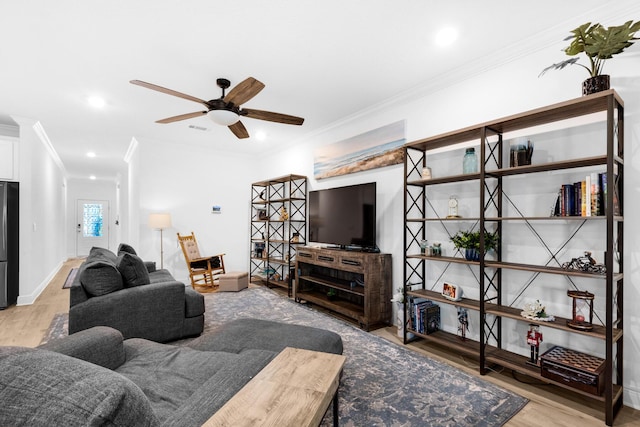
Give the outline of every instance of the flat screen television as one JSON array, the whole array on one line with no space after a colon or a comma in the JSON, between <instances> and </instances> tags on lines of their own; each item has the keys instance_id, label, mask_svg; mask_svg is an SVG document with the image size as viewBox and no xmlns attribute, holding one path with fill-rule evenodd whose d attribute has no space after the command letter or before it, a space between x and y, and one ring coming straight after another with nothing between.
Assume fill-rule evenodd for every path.
<instances>
[{"instance_id":1,"label":"flat screen television","mask_svg":"<svg viewBox=\"0 0 640 427\"><path fill-rule=\"evenodd\" d=\"M370 183L312 191L309 192L309 241L336 246L343 249L364 250L377 250L376 239L376 182Z\"/></svg>"}]
</instances>

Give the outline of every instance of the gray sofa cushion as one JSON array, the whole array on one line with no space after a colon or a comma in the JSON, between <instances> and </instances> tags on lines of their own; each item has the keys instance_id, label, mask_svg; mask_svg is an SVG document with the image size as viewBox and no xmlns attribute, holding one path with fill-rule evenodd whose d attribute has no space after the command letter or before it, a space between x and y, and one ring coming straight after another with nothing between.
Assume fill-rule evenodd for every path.
<instances>
[{"instance_id":1,"label":"gray sofa cushion","mask_svg":"<svg viewBox=\"0 0 640 427\"><path fill-rule=\"evenodd\" d=\"M126 252L119 256L118 255L118 260L116 265L122 276L125 287L132 287L150 284L150 280L149 273L142 259L137 256Z\"/></svg>"},{"instance_id":2,"label":"gray sofa cushion","mask_svg":"<svg viewBox=\"0 0 640 427\"><path fill-rule=\"evenodd\" d=\"M127 362L116 370L139 386L148 398L156 415L163 425L200 426L254 376L275 357L277 353L263 350L250 350L240 355L231 353L198 351L189 348L164 345L141 339L129 339L124 342Z\"/></svg>"},{"instance_id":3,"label":"gray sofa cushion","mask_svg":"<svg viewBox=\"0 0 640 427\"><path fill-rule=\"evenodd\" d=\"M108 327L102 326L98 326L72 334L61 339L53 340L37 348L52 351L74 357L112 370L122 365L125 361L124 340L122 335L118 330Z\"/></svg>"},{"instance_id":4,"label":"gray sofa cushion","mask_svg":"<svg viewBox=\"0 0 640 427\"><path fill-rule=\"evenodd\" d=\"M200 294L191 288L185 288L185 318L195 317L201 315L205 312L205 308L204 297Z\"/></svg>"},{"instance_id":5,"label":"gray sofa cushion","mask_svg":"<svg viewBox=\"0 0 640 427\"><path fill-rule=\"evenodd\" d=\"M0 347L0 426L70 426L79 424L95 426L156 426L158 422L149 402L138 386L126 378L108 369L61 354L44 350L19 347Z\"/></svg>"},{"instance_id":6,"label":"gray sofa cushion","mask_svg":"<svg viewBox=\"0 0 640 427\"><path fill-rule=\"evenodd\" d=\"M150 282L153 283L161 283L165 282L174 281L175 280L171 273L168 270L164 269L159 269L161 270L156 270L149 273Z\"/></svg>"},{"instance_id":7,"label":"gray sofa cushion","mask_svg":"<svg viewBox=\"0 0 640 427\"><path fill-rule=\"evenodd\" d=\"M98 260L103 261L107 261L115 265L117 261L117 255L105 248L97 247L92 247L89 254L87 258L88 261L94 261Z\"/></svg>"},{"instance_id":8,"label":"gray sofa cushion","mask_svg":"<svg viewBox=\"0 0 640 427\"><path fill-rule=\"evenodd\" d=\"M125 243L120 243L118 247L117 254L119 255L123 252L128 253L133 255L137 255L136 251L135 250L132 246Z\"/></svg>"},{"instance_id":9,"label":"gray sofa cushion","mask_svg":"<svg viewBox=\"0 0 640 427\"><path fill-rule=\"evenodd\" d=\"M121 274L114 263L107 261L96 260L92 261L87 260L83 270L80 273L80 282L87 294L93 297L104 295L123 289L124 286Z\"/></svg>"},{"instance_id":10,"label":"gray sofa cushion","mask_svg":"<svg viewBox=\"0 0 640 427\"><path fill-rule=\"evenodd\" d=\"M287 347L292 347L338 354L342 354L343 349L341 336L331 331L300 325L295 325L259 319L244 318L232 321L222 325L210 332L192 341L188 346L195 349L209 351L218 351L240 353L248 349L261 349L278 352Z\"/></svg>"}]
</instances>

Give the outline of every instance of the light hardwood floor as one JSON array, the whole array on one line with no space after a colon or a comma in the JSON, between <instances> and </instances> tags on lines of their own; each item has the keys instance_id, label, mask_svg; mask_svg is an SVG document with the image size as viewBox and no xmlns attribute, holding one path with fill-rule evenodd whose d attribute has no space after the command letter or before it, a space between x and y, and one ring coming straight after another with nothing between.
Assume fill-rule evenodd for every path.
<instances>
[{"instance_id":1,"label":"light hardwood floor","mask_svg":"<svg viewBox=\"0 0 640 427\"><path fill-rule=\"evenodd\" d=\"M493 372L481 378L530 399L529 403L506 424L511 427L552 426L581 427L604 426L604 417L602 411L593 402L576 395L548 385L528 384L536 381L523 376L512 377L509 372ZM35 347L40 343L55 314L69 311L69 290L61 288L71 268L80 265L81 259L71 259L65 263L33 305L25 306L12 306L0 312L0 345ZM463 370L472 375L479 376L477 363L471 359L464 358L445 349L435 348L420 342L407 346L412 350L444 362ZM640 426L640 411L624 407L615 420L614 426L635 427ZM387 327L372 332L400 345L401 341L397 338L395 327Z\"/></svg>"}]
</instances>

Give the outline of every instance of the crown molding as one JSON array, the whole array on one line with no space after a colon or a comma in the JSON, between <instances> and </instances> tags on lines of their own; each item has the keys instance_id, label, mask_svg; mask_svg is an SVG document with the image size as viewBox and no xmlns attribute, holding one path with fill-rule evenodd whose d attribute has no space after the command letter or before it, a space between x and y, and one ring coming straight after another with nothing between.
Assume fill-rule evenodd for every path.
<instances>
[{"instance_id":1,"label":"crown molding","mask_svg":"<svg viewBox=\"0 0 640 427\"><path fill-rule=\"evenodd\" d=\"M5 136L15 138L19 138L20 134L20 130L19 126L16 125L0 124L0 136Z\"/></svg>"}]
</instances>

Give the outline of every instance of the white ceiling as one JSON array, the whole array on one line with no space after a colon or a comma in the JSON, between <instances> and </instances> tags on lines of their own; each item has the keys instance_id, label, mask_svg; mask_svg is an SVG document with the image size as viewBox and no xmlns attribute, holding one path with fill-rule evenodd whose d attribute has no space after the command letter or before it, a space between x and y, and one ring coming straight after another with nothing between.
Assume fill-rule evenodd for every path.
<instances>
[{"instance_id":1,"label":"white ceiling","mask_svg":"<svg viewBox=\"0 0 640 427\"><path fill-rule=\"evenodd\" d=\"M346 117L399 96L406 96L449 78L460 78L527 53L527 49L543 49L563 38L572 29L614 6L619 12L625 0L539 0L525 3L511 0L453 0L445 1L405 0L253 0L235 1L183 0L0 0L0 123L6 123L9 116L30 118L40 121L71 177L113 178L125 165L123 158L132 139L213 145L223 150L254 154L278 144L289 144ZM227 129L213 124L205 117L169 124L155 124L155 120L202 109L198 104L129 84L130 79L139 79L208 100L221 96L215 78L226 77L235 85L250 75L266 84L266 88L243 106L305 117L305 125L298 127L243 118L243 122L251 135L263 130L268 140L259 143L254 137L240 141ZM435 32L447 25L457 27L461 36L451 49L434 46ZM98 111L87 106L86 97L96 94L105 98L106 106ZM207 127L209 131L190 130L189 125ZM94 151L98 157L88 160L85 152Z\"/></svg>"}]
</instances>

